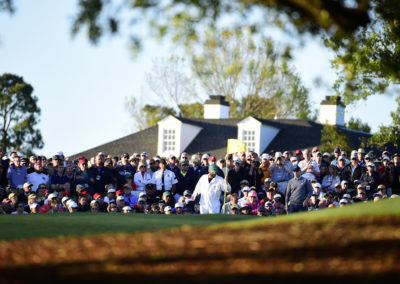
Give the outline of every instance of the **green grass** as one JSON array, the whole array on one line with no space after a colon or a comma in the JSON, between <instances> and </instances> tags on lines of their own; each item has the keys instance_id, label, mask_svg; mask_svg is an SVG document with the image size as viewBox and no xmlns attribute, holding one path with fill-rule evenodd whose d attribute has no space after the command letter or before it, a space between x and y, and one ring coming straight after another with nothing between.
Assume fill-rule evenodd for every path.
<instances>
[{"instance_id":1,"label":"green grass","mask_svg":"<svg viewBox=\"0 0 400 284\"><path fill-rule=\"evenodd\" d=\"M247 220L239 223L237 222L232 222L228 224L224 224L211 226L213 228L226 225L232 227L247 226L251 226L260 224L264 224L282 222L309 221L334 220L344 218L348 218L374 216L400 215L400 198L395 198L393 199L381 200L377 202L359 203L345 206L344 208L334 208L308 212L299 213L288 215L271 218L256 218L251 220Z\"/></svg>"},{"instance_id":2,"label":"green grass","mask_svg":"<svg viewBox=\"0 0 400 284\"><path fill-rule=\"evenodd\" d=\"M76 213L74 214L62 213L60 214L43 214L21 215L0 215L0 239L9 239L39 237L72 236L112 233L122 233L144 231L148 231L171 228L187 225L193 226L218 224L225 222L238 221L254 219L254 216L210 215L162 215L128 214L114 214L100 213L96 214L90 213Z\"/></svg>"},{"instance_id":3,"label":"green grass","mask_svg":"<svg viewBox=\"0 0 400 284\"><path fill-rule=\"evenodd\" d=\"M128 215L122 214L91 214L93 213L59 214L11 215L0 215L0 239L67 236L90 235L112 233L123 233L145 231L149 231L187 226L210 225L209 228L215 228L227 226L232 227L240 227L281 222L309 221L330 220L335 220L339 218L347 218L365 216L400 215L400 198L395 199L383 200L373 204L373 202L350 205L344 208L328 209L319 211L307 212L277 217L268 218L264 217L221 215L182 215L178 216L172 215L155 215L133 214Z\"/></svg>"}]
</instances>

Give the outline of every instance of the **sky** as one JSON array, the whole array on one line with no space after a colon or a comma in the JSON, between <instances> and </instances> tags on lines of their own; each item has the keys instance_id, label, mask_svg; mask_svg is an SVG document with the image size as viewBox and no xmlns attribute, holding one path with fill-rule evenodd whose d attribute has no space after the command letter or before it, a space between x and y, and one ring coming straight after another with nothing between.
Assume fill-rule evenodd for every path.
<instances>
[{"instance_id":1,"label":"sky","mask_svg":"<svg viewBox=\"0 0 400 284\"><path fill-rule=\"evenodd\" d=\"M91 45L83 32L73 38L71 34L71 23L76 11L76 1L64 0L40 0L36 1L16 0L17 11L14 15L0 13L0 74L11 73L21 76L34 87L34 95L38 97L41 110L41 120L37 127L41 130L45 146L36 153L50 156L61 150L67 156L80 152L130 134L134 132L133 121L125 107L125 99L133 96L143 100L141 94L145 85L145 73L151 71L152 62L159 57L168 57L172 52L168 45L149 40L140 54L134 58L129 48L127 36L105 36L98 45ZM304 84L310 90L311 100L316 109L324 96L334 94L329 89L316 87L314 83L316 77L320 77L326 85L330 85L335 81L336 75L330 64L331 53L316 40L310 38L304 47L294 50L294 65ZM372 96L366 100L347 107L345 115L346 121L352 116L367 122L375 132L381 124L388 125L391 121L390 114L396 107L393 98L386 96Z\"/></svg>"}]
</instances>

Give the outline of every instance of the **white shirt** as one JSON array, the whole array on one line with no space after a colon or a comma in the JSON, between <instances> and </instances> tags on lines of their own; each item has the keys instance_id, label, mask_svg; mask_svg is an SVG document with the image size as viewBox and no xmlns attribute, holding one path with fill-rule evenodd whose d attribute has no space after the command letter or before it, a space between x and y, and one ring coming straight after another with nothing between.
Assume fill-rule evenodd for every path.
<instances>
[{"instance_id":1,"label":"white shirt","mask_svg":"<svg viewBox=\"0 0 400 284\"><path fill-rule=\"evenodd\" d=\"M150 174L147 172L146 171L143 177L141 172L137 172L134 176L134 182L136 185L137 191L144 191L147 184L154 184L154 181Z\"/></svg>"},{"instance_id":2,"label":"white shirt","mask_svg":"<svg viewBox=\"0 0 400 284\"><path fill-rule=\"evenodd\" d=\"M174 172L171 171L167 169L165 169L164 174L164 188L166 191L170 191L173 185L177 183L178 182ZM158 190L162 190L162 185L163 185L162 181L162 177L163 173L161 169L154 173L153 178L155 182L157 191Z\"/></svg>"},{"instance_id":3,"label":"white shirt","mask_svg":"<svg viewBox=\"0 0 400 284\"><path fill-rule=\"evenodd\" d=\"M225 181L221 176L216 176L209 182L208 174L204 174L199 180L197 184L193 194L193 198L194 198L201 193L200 204L200 214L216 214L220 213L221 204L220 203L220 196L224 193L225 189ZM227 193L231 191L231 187L228 183L226 186Z\"/></svg>"},{"instance_id":4,"label":"white shirt","mask_svg":"<svg viewBox=\"0 0 400 284\"><path fill-rule=\"evenodd\" d=\"M39 185L44 183L47 187L49 183L49 176L46 175L42 173L39 174L39 173L34 172L27 175L27 181L32 184L33 184L32 189L33 192L36 192Z\"/></svg>"},{"instance_id":5,"label":"white shirt","mask_svg":"<svg viewBox=\"0 0 400 284\"><path fill-rule=\"evenodd\" d=\"M299 162L298 165L301 169L302 171L309 165L313 165L313 171L318 173L320 172L318 164L313 160L308 161L308 162L304 160L303 160Z\"/></svg>"}]
</instances>

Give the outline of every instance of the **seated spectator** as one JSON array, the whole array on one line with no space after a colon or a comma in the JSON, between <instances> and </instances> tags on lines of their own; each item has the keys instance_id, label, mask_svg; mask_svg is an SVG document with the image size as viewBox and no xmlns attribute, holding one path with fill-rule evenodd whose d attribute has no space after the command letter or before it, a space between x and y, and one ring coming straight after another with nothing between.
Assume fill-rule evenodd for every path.
<instances>
[{"instance_id":1,"label":"seated spectator","mask_svg":"<svg viewBox=\"0 0 400 284\"><path fill-rule=\"evenodd\" d=\"M242 191L243 197L238 200L238 204L239 208L243 207L245 203L247 203L249 201L248 198L247 198L250 191L250 188L247 186L246 186L242 188Z\"/></svg>"},{"instance_id":2,"label":"seated spectator","mask_svg":"<svg viewBox=\"0 0 400 284\"><path fill-rule=\"evenodd\" d=\"M10 214L17 215L22 215L27 214L29 213L25 211L24 208L24 204L22 203L18 203L18 204L15 211L14 211Z\"/></svg>"},{"instance_id":3,"label":"seated spectator","mask_svg":"<svg viewBox=\"0 0 400 284\"><path fill-rule=\"evenodd\" d=\"M247 203L244 204L244 206L248 206L250 209L250 214L255 215L257 215L257 211L260 206L262 206L262 205L258 200L257 194L255 190L251 190L248 195L247 199L248 199Z\"/></svg>"}]
</instances>

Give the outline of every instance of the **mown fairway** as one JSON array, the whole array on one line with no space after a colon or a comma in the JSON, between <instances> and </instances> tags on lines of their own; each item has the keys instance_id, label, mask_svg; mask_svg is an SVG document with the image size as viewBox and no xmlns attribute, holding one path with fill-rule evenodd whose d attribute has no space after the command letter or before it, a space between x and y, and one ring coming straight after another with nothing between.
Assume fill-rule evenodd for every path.
<instances>
[{"instance_id":1,"label":"mown fairway","mask_svg":"<svg viewBox=\"0 0 400 284\"><path fill-rule=\"evenodd\" d=\"M3 280L9 280L18 282L35 281L97 281L113 283L118 281L184 283L218 283L259 281L284 283L288 281L328 283L338 282L365 283L388 281L395 283L400 281L400 199L353 205L347 208L308 213L276 218L254 218L210 226L185 226L177 228L177 224L201 224L227 221L231 216L189 216L185 219L180 216L145 216L137 217L152 225L146 226L144 221L138 223L138 230L146 230L147 232L48 238L35 238L0 241L0 274ZM14 226L26 225L27 216L5 216L0 219L3 228L5 220L13 219ZM80 226L93 220L98 220L99 216L82 215L85 219ZM162 228L171 227L175 228L148 232L158 224L163 223ZM134 220L136 216L115 216L124 219ZM66 222L63 216L49 216ZM91 232L88 228L85 233L94 234L100 231ZM40 222L32 218L33 222ZM41 230L47 230L46 226Z\"/></svg>"}]
</instances>

